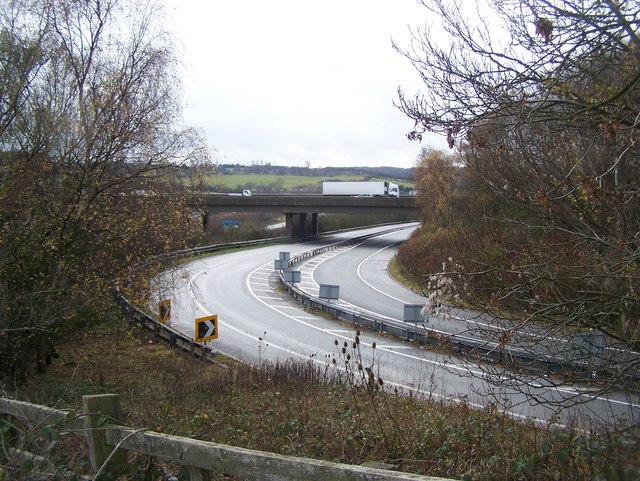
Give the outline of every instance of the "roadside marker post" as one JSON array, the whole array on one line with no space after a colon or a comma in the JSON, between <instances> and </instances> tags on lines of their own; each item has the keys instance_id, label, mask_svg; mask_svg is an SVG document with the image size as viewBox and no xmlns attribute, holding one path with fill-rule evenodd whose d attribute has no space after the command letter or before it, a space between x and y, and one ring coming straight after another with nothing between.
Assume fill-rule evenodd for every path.
<instances>
[{"instance_id":1,"label":"roadside marker post","mask_svg":"<svg viewBox=\"0 0 640 481\"><path fill-rule=\"evenodd\" d=\"M209 340L218 338L218 315L213 315L209 316L195 319L195 342L205 342Z\"/></svg>"}]
</instances>

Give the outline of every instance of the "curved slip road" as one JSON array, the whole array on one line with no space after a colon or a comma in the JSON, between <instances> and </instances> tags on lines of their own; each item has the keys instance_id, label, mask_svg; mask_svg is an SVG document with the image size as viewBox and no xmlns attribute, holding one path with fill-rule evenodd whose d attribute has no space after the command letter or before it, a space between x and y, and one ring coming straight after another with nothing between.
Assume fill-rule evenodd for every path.
<instances>
[{"instance_id":1,"label":"curved slip road","mask_svg":"<svg viewBox=\"0 0 640 481\"><path fill-rule=\"evenodd\" d=\"M213 314L218 314L220 337L208 344L214 349L253 364L293 358L313 361L333 370L333 358L341 368L342 361L338 353L345 341L350 346L355 336L355 327L309 313L277 289L274 261L282 251L290 252L291 256L342 238L347 234L311 243L282 244L209 257L188 263L175 277L175 287L162 292L162 298L172 298L172 326L193 336L195 318ZM398 340L363 331L359 339L364 366L372 366L377 376L382 378L387 386L394 386L402 390L416 390L428 396L467 400L475 406L483 406L498 399L513 417L547 420L555 414L555 410L540 404L511 389L496 387L482 379L483 373L476 367ZM581 392L572 387L544 385L542 381L533 379L530 384L531 393L540 398L558 402L579 395L585 404L561 413L560 419L565 421L574 413L612 422L616 417L637 418L639 406L628 402L624 395L591 398L588 392ZM368 308L378 303L386 304L390 301L380 291L399 289L394 295L400 295L401 286L390 280L396 287L387 286L368 296ZM380 271L384 260L373 256L360 267L361 278L367 282L371 271ZM346 259L341 265L342 279L350 277ZM381 246L381 253L390 250Z\"/></svg>"}]
</instances>

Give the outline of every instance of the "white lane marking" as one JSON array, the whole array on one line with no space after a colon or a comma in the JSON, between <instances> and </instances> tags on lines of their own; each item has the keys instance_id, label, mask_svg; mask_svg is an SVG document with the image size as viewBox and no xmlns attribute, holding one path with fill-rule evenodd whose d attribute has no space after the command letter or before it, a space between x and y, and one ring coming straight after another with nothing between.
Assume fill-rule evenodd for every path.
<instances>
[{"instance_id":1,"label":"white lane marking","mask_svg":"<svg viewBox=\"0 0 640 481\"><path fill-rule=\"evenodd\" d=\"M319 261L310 271L310 280L313 284L312 285L317 289L319 289L319 284L315 280L315 270L323 263L337 256L338 255L349 251L358 246L354 245L353 246L349 246L345 248L337 249L333 251L329 251L335 255L328 256L327 253L319 256Z\"/></svg>"},{"instance_id":2,"label":"white lane marking","mask_svg":"<svg viewBox=\"0 0 640 481\"><path fill-rule=\"evenodd\" d=\"M403 349L407 350L414 349L414 347L410 346L401 346L385 345L381 345L376 347L379 347L377 348L394 349Z\"/></svg>"},{"instance_id":3,"label":"white lane marking","mask_svg":"<svg viewBox=\"0 0 640 481\"><path fill-rule=\"evenodd\" d=\"M360 262L357 268L357 275L359 279L369 287L379 293L389 298L397 301L403 303L407 302L403 300L390 295L378 289L371 284L365 280L361 273L361 268L370 258L387 249L395 246L398 243L394 243L384 247L375 252L368 256Z\"/></svg>"}]
</instances>

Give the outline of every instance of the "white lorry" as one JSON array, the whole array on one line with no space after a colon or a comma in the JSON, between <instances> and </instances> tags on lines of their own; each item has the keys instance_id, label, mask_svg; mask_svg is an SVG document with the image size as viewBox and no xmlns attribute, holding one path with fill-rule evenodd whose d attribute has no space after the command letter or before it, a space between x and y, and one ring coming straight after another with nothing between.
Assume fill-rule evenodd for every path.
<instances>
[{"instance_id":1,"label":"white lorry","mask_svg":"<svg viewBox=\"0 0 640 481\"><path fill-rule=\"evenodd\" d=\"M322 183L322 195L329 195L352 196L384 196L399 197L399 186L393 183L384 181L326 181Z\"/></svg>"}]
</instances>

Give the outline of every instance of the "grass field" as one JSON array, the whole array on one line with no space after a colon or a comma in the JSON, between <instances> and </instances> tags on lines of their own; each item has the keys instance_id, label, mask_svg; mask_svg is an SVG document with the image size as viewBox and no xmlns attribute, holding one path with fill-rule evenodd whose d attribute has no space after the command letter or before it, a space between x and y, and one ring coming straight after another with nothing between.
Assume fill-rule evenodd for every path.
<instances>
[{"instance_id":1,"label":"grass field","mask_svg":"<svg viewBox=\"0 0 640 481\"><path fill-rule=\"evenodd\" d=\"M321 191L321 182L328 180L335 181L339 180L346 181L362 181L366 180L377 181L390 181L403 186L413 187L413 184L405 181L397 181L392 179L372 178L368 179L363 175L346 175L330 177L306 176L288 175L278 176L280 175L240 174L226 174L214 176L211 181L212 186L223 186L227 188L232 188L248 186L267 186L277 184L284 190L294 189L302 187L307 188L317 186L317 191Z\"/></svg>"},{"instance_id":2,"label":"grass field","mask_svg":"<svg viewBox=\"0 0 640 481\"><path fill-rule=\"evenodd\" d=\"M224 175L216 176L214 183L219 184L221 183L226 186L251 185L268 185L276 183L281 185L283 189L289 189L301 186L317 185L319 189L322 181L327 179L319 177L288 175L283 176L273 175L243 174L232 174L230 175ZM334 180L363 180L363 176L343 176Z\"/></svg>"}]
</instances>

